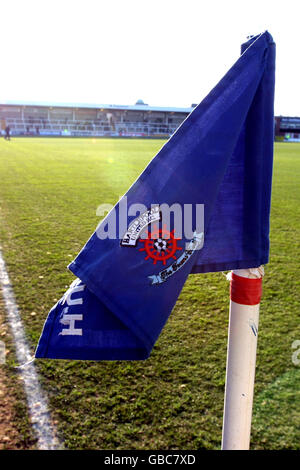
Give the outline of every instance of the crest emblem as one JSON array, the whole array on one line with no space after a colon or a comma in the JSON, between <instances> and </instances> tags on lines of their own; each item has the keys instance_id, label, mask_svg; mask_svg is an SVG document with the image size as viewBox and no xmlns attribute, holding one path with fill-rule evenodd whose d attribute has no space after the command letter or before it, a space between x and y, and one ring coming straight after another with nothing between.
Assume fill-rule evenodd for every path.
<instances>
[{"instance_id":1,"label":"crest emblem","mask_svg":"<svg viewBox=\"0 0 300 470\"><path fill-rule=\"evenodd\" d=\"M160 284L164 282L172 276L186 264L194 253L203 247L204 239L204 232L199 233L194 232L193 237L184 250L177 244L181 239L175 237L175 230L168 231L166 224L159 228L159 223L161 220L161 215L159 205L156 205L142 214L131 222L121 241L121 246L134 247L140 247L139 251L145 254L144 260L151 260L155 266L161 261L163 268L159 273L148 276L151 282L151 285ZM145 228L150 224L150 232L143 233ZM168 260L174 260L167 267L166 265ZM178 251L182 252L179 257L176 256ZM153 222L157 222L156 224L152 226Z\"/></svg>"},{"instance_id":2,"label":"crest emblem","mask_svg":"<svg viewBox=\"0 0 300 470\"><path fill-rule=\"evenodd\" d=\"M166 228L165 224L161 230L155 225L152 232L148 233L148 237L144 239L140 239L139 242L144 244L144 247L139 249L139 251L145 251L146 255L145 260L152 259L155 266L159 261L166 265L166 261L171 258L176 259L175 253L183 249L176 244L179 239L175 238L174 229L170 233Z\"/></svg>"}]
</instances>

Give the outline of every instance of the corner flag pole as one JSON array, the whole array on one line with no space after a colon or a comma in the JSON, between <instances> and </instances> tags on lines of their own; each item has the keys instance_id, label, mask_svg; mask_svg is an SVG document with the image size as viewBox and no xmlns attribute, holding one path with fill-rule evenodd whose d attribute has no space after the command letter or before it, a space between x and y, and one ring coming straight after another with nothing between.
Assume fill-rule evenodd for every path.
<instances>
[{"instance_id":1,"label":"corner flag pole","mask_svg":"<svg viewBox=\"0 0 300 470\"><path fill-rule=\"evenodd\" d=\"M230 296L230 308L226 376L223 423L222 450L248 450L250 443L251 424L254 387L259 311L262 288L263 266L259 268L240 269L232 271L231 275Z\"/></svg>"}]
</instances>

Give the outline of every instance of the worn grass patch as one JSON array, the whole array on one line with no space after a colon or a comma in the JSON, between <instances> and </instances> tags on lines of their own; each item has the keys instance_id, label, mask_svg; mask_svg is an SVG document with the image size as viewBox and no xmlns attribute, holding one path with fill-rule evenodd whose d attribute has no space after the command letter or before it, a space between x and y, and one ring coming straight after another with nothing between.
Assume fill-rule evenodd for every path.
<instances>
[{"instance_id":1,"label":"worn grass patch","mask_svg":"<svg viewBox=\"0 0 300 470\"><path fill-rule=\"evenodd\" d=\"M170 318L148 360L144 362L86 362L37 360L42 382L50 397L50 404L66 447L72 449L219 449L221 440L228 319L228 285L221 273L189 276ZM103 202L115 203L139 174L165 141L153 140L81 139L20 139L9 141L0 140L0 199L1 211L0 240L29 340L34 351L48 311L75 277L65 269L98 224L96 209ZM285 403L287 426L278 427L272 418L275 412L274 405L262 405L261 398L280 377L291 377L296 368L291 361L291 343L300 337L299 314L299 264L300 144L276 144L272 203L270 264L266 267L259 333L252 449L300 448L299 440L291 439L291 432L297 428L297 413L289 413L289 406ZM287 392L298 384L296 379L291 384L285 380L281 385ZM299 396L295 393L295 406L300 407Z\"/></svg>"}]
</instances>

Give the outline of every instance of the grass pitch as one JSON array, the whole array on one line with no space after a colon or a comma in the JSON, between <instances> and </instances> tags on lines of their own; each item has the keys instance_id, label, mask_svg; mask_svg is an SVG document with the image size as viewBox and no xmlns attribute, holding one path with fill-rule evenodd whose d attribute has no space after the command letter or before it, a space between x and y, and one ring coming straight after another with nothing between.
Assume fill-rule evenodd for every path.
<instances>
[{"instance_id":1,"label":"grass pitch","mask_svg":"<svg viewBox=\"0 0 300 470\"><path fill-rule=\"evenodd\" d=\"M143 362L90 362L39 360L37 364L43 385L49 396L51 409L67 449L220 449L224 392L228 318L228 285L222 273L191 275L185 285L169 320L148 360ZM7 142L0 139L0 242L33 353L49 309L59 299L74 277L66 268L94 230L99 221L95 211L102 202L115 203L165 142L156 140L82 139L36 139L20 138ZM272 198L270 263L266 267L260 322L251 449L300 449L300 367L292 363L292 342L300 339L299 310L300 219L298 210L300 203L300 145L279 143L275 147L274 177ZM11 355L6 367L6 372L14 377L14 362Z\"/></svg>"}]
</instances>

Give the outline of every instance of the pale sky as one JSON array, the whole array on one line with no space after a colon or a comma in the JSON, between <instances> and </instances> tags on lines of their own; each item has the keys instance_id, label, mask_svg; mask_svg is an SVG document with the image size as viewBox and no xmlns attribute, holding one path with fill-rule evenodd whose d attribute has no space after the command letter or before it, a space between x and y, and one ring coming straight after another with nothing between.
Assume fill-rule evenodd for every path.
<instances>
[{"instance_id":1,"label":"pale sky","mask_svg":"<svg viewBox=\"0 0 300 470\"><path fill-rule=\"evenodd\" d=\"M0 101L47 101L65 103L117 104L134 104L139 98L150 105L188 107L193 103L199 103L239 57L241 43L246 40L247 35L260 33L267 29L272 35L277 46L275 114L300 116L300 54L299 49L300 1L254 0L60 0L0 0L1 61L0 84Z\"/></svg>"}]
</instances>

